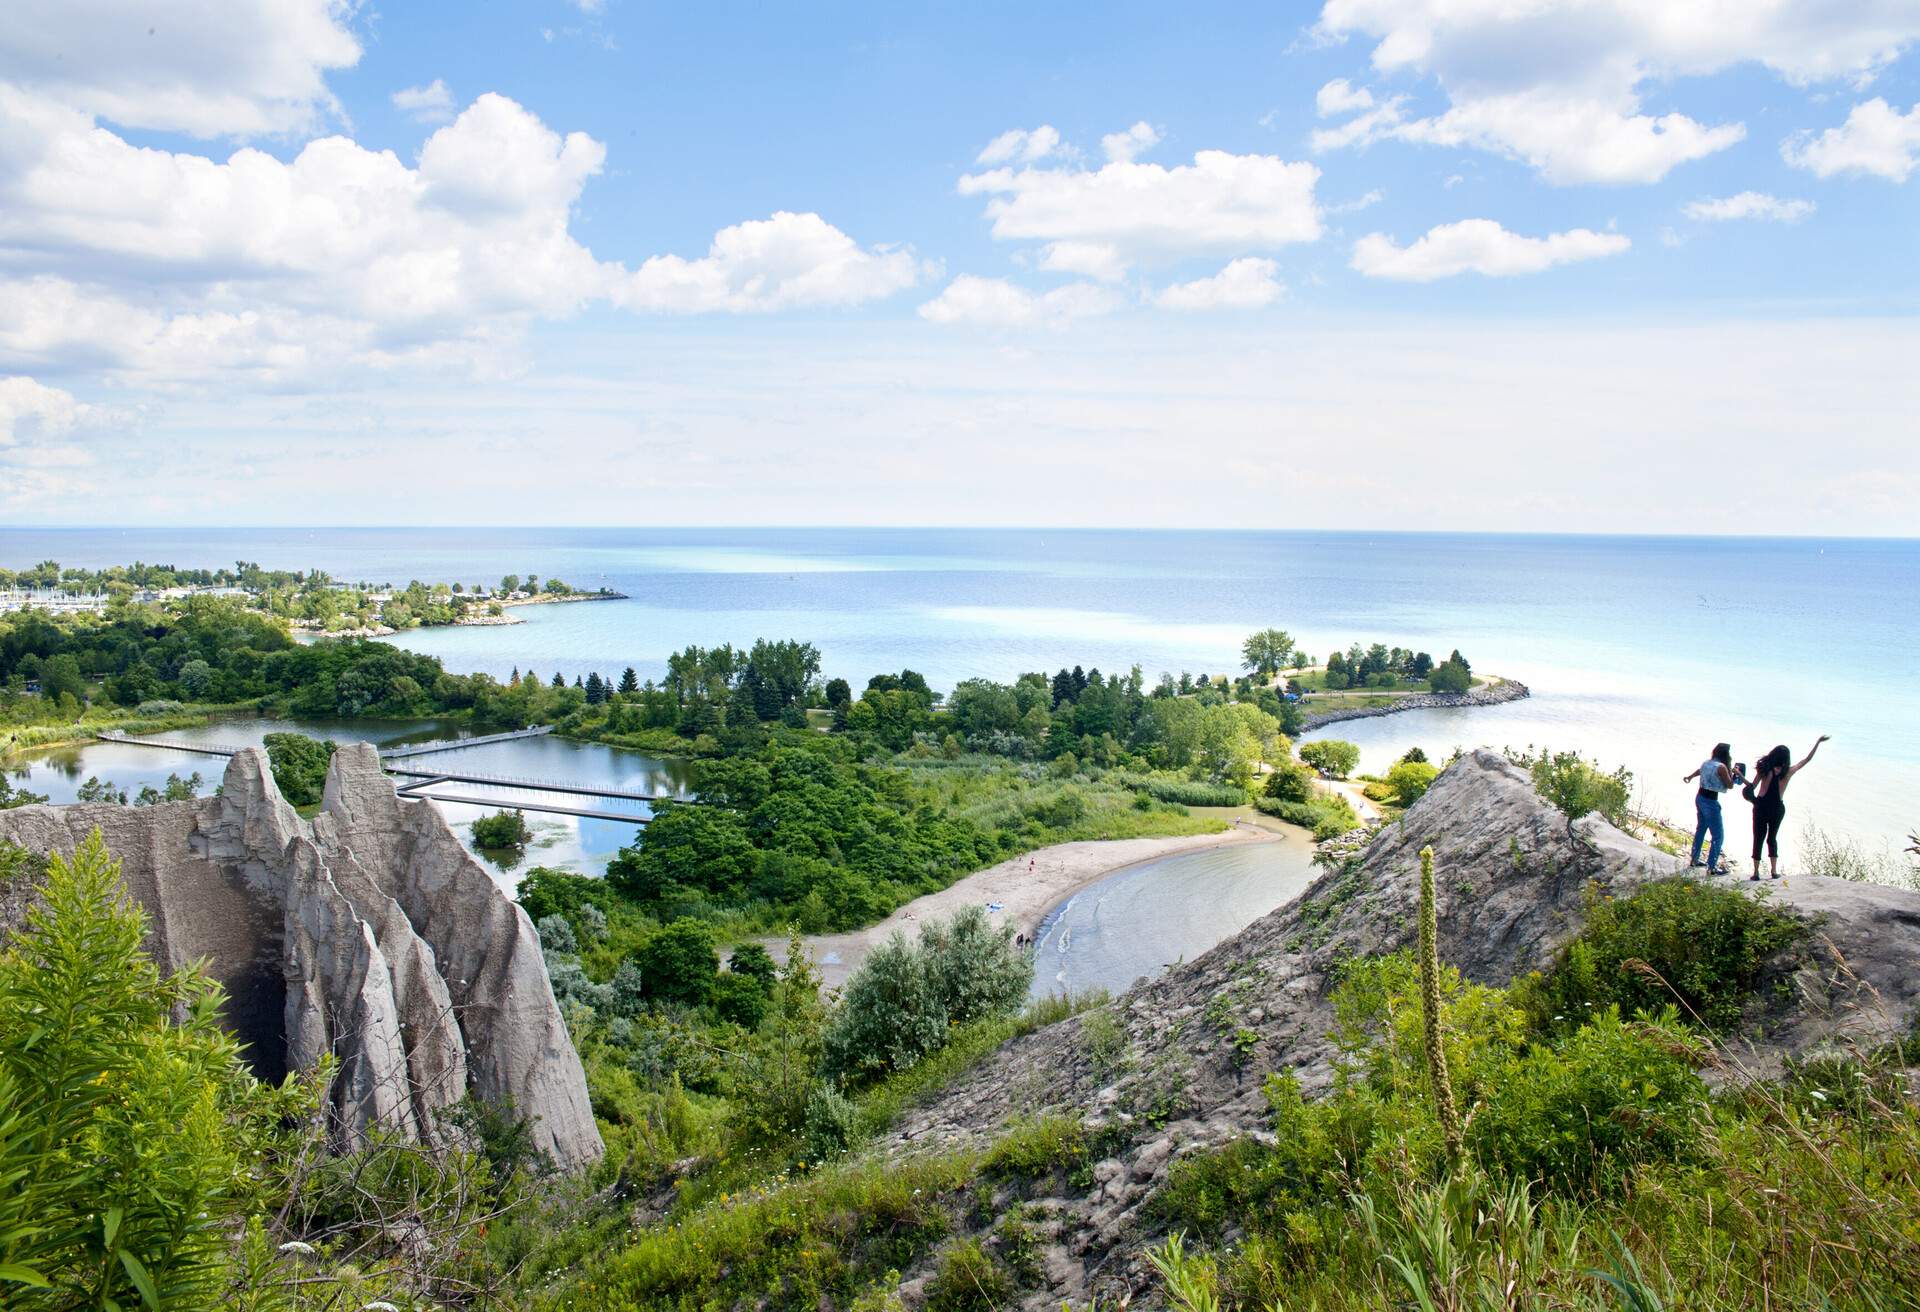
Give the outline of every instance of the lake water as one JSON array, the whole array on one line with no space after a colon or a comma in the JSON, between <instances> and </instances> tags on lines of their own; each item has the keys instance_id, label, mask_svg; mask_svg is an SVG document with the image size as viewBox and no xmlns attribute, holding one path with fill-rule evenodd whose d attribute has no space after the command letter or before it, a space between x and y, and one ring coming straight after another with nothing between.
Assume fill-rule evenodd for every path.
<instances>
[{"instance_id":1,"label":"lake water","mask_svg":"<svg viewBox=\"0 0 1920 1312\"><path fill-rule=\"evenodd\" d=\"M1295 833L1278 842L1218 848L1146 862L1118 872L1074 895L1048 914L1036 934L1034 997L1099 989L1119 994L1143 977L1154 978L1172 964L1191 959L1300 894L1313 879L1311 842Z\"/></svg>"},{"instance_id":2,"label":"lake water","mask_svg":"<svg viewBox=\"0 0 1920 1312\"><path fill-rule=\"evenodd\" d=\"M522 626L411 631L395 641L442 657L450 669L615 674L628 665L657 678L669 653L685 645L799 636L821 647L826 673L862 683L873 671L914 667L943 689L958 679L1073 666L1222 673L1236 667L1239 640L1254 627L1284 626L1315 656L1355 641L1467 653L1477 670L1525 680L1534 698L1504 707L1350 722L1327 731L1362 744L1364 768L1380 769L1414 743L1433 755L1464 745L1575 747L1636 772L1643 806L1674 819L1691 818L1691 787L1678 782L1723 738L1748 762L1779 741L1801 752L1822 731L1835 738L1793 787L1787 841L1808 821L1882 846L1920 822L1920 541L1031 530L593 529L127 529L0 529L0 561L98 566L137 559L206 567L248 558L272 567L321 567L346 580L492 582L508 571L618 589L632 600L526 609Z\"/></svg>"},{"instance_id":3,"label":"lake water","mask_svg":"<svg viewBox=\"0 0 1920 1312\"><path fill-rule=\"evenodd\" d=\"M624 750L536 736L439 752L401 762L406 768L522 778L673 796L686 796L689 766ZM224 758L121 743L96 742L37 750L9 760L5 769L14 782L59 803L72 802L89 776L108 782L132 796L144 785L162 786L170 773L184 778L198 771L206 794L218 784L227 763ZM527 868L544 865L597 873L635 836L638 826L624 821L524 812L534 838L521 853L480 852L483 862L510 891ZM467 731L432 722L293 720L246 717L152 736L169 741L225 747L259 745L268 733L294 731L342 742L366 741L385 747L447 740ZM432 786L433 793L491 798L508 803L576 803L592 809L648 814L646 803L614 799L589 799L501 786L449 782ZM473 850L470 824L499 807L435 800L463 843Z\"/></svg>"}]
</instances>

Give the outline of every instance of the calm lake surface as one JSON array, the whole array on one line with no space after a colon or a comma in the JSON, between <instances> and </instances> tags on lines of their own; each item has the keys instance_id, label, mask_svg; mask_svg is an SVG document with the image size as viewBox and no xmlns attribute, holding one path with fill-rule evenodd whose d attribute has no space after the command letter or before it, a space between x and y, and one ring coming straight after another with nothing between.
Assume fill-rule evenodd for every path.
<instances>
[{"instance_id":1,"label":"calm lake surface","mask_svg":"<svg viewBox=\"0 0 1920 1312\"><path fill-rule=\"evenodd\" d=\"M826 672L861 683L875 671L914 667L943 689L962 678L1073 666L1221 673L1235 667L1241 637L1269 623L1287 628L1314 656L1355 641L1467 653L1477 670L1520 678L1535 690L1530 701L1473 712L1420 712L1329 729L1363 746L1363 769L1381 769L1411 744L1441 754L1458 745L1569 746L1635 771L1644 807L1676 819L1691 818L1691 787L1678 782L1723 738L1748 762L1779 741L1801 752L1822 731L1835 737L1792 790L1785 844L1808 822L1886 846L1920 821L1920 541L1054 530L222 529L0 529L0 560L101 566L135 559L207 567L243 558L285 568L320 567L345 580L478 582L531 573L628 593L631 601L528 608L521 626L410 631L394 641L442 657L449 669L616 674L627 665L656 678L676 648L775 637L804 637L821 647ZM1736 804L1729 827L1738 833L1747 812Z\"/></svg>"},{"instance_id":2,"label":"calm lake surface","mask_svg":"<svg viewBox=\"0 0 1920 1312\"><path fill-rule=\"evenodd\" d=\"M1118 995L1143 977L1155 978L1169 966L1198 956L1253 921L1296 898L1313 880L1311 841L1304 835L1291 835L1279 842L1217 848L1146 862L1118 872L1074 895L1048 914L1036 934L1034 997L1102 988Z\"/></svg>"}]
</instances>

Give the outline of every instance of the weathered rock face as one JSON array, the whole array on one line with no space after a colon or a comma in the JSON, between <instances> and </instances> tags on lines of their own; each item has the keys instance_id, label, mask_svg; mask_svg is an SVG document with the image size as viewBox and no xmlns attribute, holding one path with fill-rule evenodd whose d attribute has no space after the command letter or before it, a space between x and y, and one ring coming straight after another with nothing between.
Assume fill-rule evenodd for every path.
<instances>
[{"instance_id":1,"label":"weathered rock face","mask_svg":"<svg viewBox=\"0 0 1920 1312\"><path fill-rule=\"evenodd\" d=\"M1682 863L1590 816L1573 827L1538 798L1526 773L1497 754L1481 750L1450 767L1403 820L1382 830L1356 863L1323 876L1299 898L1204 955L1121 997L1093 1023L1124 1032L1124 1052L1078 1017L1009 1043L975 1071L902 1121L883 1150L892 1154L992 1136L1016 1115L1058 1111L1081 1115L1091 1124L1124 1121L1134 1129L1132 1149L1095 1167L1089 1195L1049 1200L1058 1240L1047 1261L1052 1290L1029 1301L1033 1308L1145 1292L1147 1277L1136 1254L1149 1229L1141 1212L1178 1154L1265 1129L1264 1072L1292 1071L1311 1096L1331 1083L1333 967L1342 958L1411 948L1417 928L1419 850L1430 844L1436 853L1440 949L1445 960L1476 981L1497 985L1544 964L1579 927L1588 883L1615 894L1676 872ZM1853 1042L1874 1043L1907 1031L1920 1007L1920 894L1824 879L1794 878L1779 886L1745 884L1816 921L1815 946L1796 976L1798 1005L1769 1019L1764 1035L1733 1045L1748 1063L1764 1068L1782 1056ZM1258 1037L1243 1056L1241 1030Z\"/></svg>"},{"instance_id":2,"label":"weathered rock face","mask_svg":"<svg viewBox=\"0 0 1920 1312\"><path fill-rule=\"evenodd\" d=\"M328 1096L337 1140L350 1148L378 1127L426 1142L443 1133L441 1113L468 1091L497 1104L510 1098L517 1113L532 1120L534 1142L565 1168L585 1164L602 1152L580 1066L551 993L537 937L528 919L463 848L434 806L398 800L371 745L341 747L329 769L322 811L309 827L280 796L260 750L241 751L228 765L220 796L142 808L109 805L39 806L0 812L0 838L43 853L70 853L96 826L122 867L123 882L152 918L148 948L166 969L203 957L230 997L225 1017L264 1078L311 1067L331 1053L341 1069Z\"/></svg>"}]
</instances>

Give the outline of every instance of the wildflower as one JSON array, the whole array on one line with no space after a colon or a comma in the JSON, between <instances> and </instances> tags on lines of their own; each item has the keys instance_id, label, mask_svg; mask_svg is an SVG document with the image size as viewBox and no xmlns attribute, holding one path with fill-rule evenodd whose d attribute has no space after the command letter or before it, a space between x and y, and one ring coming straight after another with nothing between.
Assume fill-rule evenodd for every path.
<instances>
[{"instance_id":1,"label":"wildflower","mask_svg":"<svg viewBox=\"0 0 1920 1312\"><path fill-rule=\"evenodd\" d=\"M292 1240L279 1245L279 1252L294 1254L302 1256L313 1256L317 1252L312 1245L299 1240Z\"/></svg>"}]
</instances>

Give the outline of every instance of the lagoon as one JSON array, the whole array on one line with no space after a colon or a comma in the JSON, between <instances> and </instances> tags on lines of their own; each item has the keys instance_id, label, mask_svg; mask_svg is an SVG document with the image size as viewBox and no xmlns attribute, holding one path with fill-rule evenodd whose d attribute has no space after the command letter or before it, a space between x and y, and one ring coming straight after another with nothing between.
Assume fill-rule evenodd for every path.
<instances>
[{"instance_id":1,"label":"lagoon","mask_svg":"<svg viewBox=\"0 0 1920 1312\"><path fill-rule=\"evenodd\" d=\"M1310 838L1297 829L1276 842L1223 847L1145 862L1117 872L1074 894L1047 914L1035 936L1033 996L1081 994L1098 988L1119 995L1142 978L1153 979L1174 963L1192 959L1299 895L1318 873L1312 865Z\"/></svg>"},{"instance_id":2,"label":"lagoon","mask_svg":"<svg viewBox=\"0 0 1920 1312\"><path fill-rule=\"evenodd\" d=\"M541 736L460 748L406 760L407 767L501 775L673 796L689 796L690 764L616 748ZM72 802L88 777L97 777L132 795L143 785L161 786L170 772L184 778L197 770L204 782L203 795L216 787L227 762L222 758L124 743L94 742L34 750L9 759L4 768L15 783L60 803ZM600 874L620 848L633 842L638 826L618 821L526 812L533 839L521 853L478 852L486 866L511 894L524 870L542 865ZM342 742L367 741L383 747L458 739L470 731L439 721L320 720L235 716L205 726L151 735L156 739L226 747L259 745L268 733L292 731ZM552 801L554 794L491 785L435 784L434 793L455 793L507 800ZM470 824L494 807L435 801L463 843L473 849ZM648 814L646 803L594 799L594 808Z\"/></svg>"}]
</instances>

